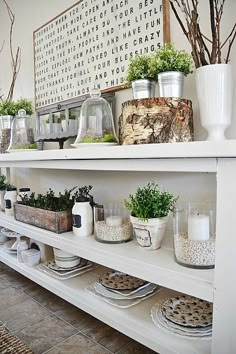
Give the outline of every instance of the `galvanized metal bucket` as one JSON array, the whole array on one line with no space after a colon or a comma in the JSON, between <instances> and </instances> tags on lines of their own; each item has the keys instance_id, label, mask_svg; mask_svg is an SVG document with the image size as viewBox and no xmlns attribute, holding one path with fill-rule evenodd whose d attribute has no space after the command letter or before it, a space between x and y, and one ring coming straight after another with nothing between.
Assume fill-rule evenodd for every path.
<instances>
[{"instance_id":1,"label":"galvanized metal bucket","mask_svg":"<svg viewBox=\"0 0 236 354\"><path fill-rule=\"evenodd\" d=\"M155 85L156 83L157 82L144 79L140 79L132 82L132 86L133 98L136 99L148 98L155 97Z\"/></svg>"},{"instance_id":2,"label":"galvanized metal bucket","mask_svg":"<svg viewBox=\"0 0 236 354\"><path fill-rule=\"evenodd\" d=\"M158 74L159 95L161 97L172 97L181 98L183 95L184 73L175 71L171 71L169 72L165 72Z\"/></svg>"}]
</instances>

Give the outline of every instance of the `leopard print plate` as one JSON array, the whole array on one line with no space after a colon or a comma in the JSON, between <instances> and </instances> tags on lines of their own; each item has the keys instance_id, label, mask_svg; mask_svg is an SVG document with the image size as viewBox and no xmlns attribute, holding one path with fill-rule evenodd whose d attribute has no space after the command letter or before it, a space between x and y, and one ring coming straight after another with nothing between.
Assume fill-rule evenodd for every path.
<instances>
[{"instance_id":1,"label":"leopard print plate","mask_svg":"<svg viewBox=\"0 0 236 354\"><path fill-rule=\"evenodd\" d=\"M170 321L179 325L186 327L206 327L212 325L212 313L213 309L212 304L206 301L189 296L185 295L177 296L169 299L164 302L161 310L164 317Z\"/></svg>"},{"instance_id":2,"label":"leopard print plate","mask_svg":"<svg viewBox=\"0 0 236 354\"><path fill-rule=\"evenodd\" d=\"M140 279L120 272L115 271L111 271L104 274L101 278L100 276L99 282L104 286L109 289L122 290L133 290L138 288L142 286L147 282L145 281Z\"/></svg>"}]
</instances>

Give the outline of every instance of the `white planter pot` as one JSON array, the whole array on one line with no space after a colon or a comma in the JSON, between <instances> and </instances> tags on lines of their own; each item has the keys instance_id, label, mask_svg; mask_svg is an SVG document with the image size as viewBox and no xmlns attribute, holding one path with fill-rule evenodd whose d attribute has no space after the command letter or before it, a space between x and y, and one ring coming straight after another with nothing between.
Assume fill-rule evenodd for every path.
<instances>
[{"instance_id":1,"label":"white planter pot","mask_svg":"<svg viewBox=\"0 0 236 354\"><path fill-rule=\"evenodd\" d=\"M201 120L201 124L208 132L208 140L213 140L217 141L226 139L224 133L227 127L231 125L233 97L233 75L232 66L229 64L215 64L201 67L196 70L196 80L197 92L199 103Z\"/></svg>"},{"instance_id":2,"label":"white planter pot","mask_svg":"<svg viewBox=\"0 0 236 354\"><path fill-rule=\"evenodd\" d=\"M158 74L158 79L159 93L160 97L172 97L181 98L183 95L184 78L184 74L182 72L174 71L167 71L169 72L165 72Z\"/></svg>"},{"instance_id":3,"label":"white planter pot","mask_svg":"<svg viewBox=\"0 0 236 354\"><path fill-rule=\"evenodd\" d=\"M133 226L134 234L140 247L146 250L155 250L160 248L162 240L163 240L165 230L168 220L168 216L163 218L158 218L150 219L146 222L139 219L135 217L130 216L130 220Z\"/></svg>"}]
</instances>

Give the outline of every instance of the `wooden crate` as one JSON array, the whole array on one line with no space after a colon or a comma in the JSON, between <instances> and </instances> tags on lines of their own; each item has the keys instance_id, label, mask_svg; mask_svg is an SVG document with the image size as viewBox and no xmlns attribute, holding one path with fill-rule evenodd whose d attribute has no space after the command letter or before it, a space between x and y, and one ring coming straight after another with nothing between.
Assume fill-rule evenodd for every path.
<instances>
[{"instance_id":1,"label":"wooden crate","mask_svg":"<svg viewBox=\"0 0 236 354\"><path fill-rule=\"evenodd\" d=\"M122 113L119 119L119 139L120 143L125 145L138 144L164 143L177 142L188 142L193 140L193 118L192 103L190 100L178 98L151 98L147 99L143 99L126 101L122 105Z\"/></svg>"},{"instance_id":2,"label":"wooden crate","mask_svg":"<svg viewBox=\"0 0 236 354\"><path fill-rule=\"evenodd\" d=\"M57 212L41 209L31 207L16 203L14 207L14 215L16 220L44 229L57 233L61 233L66 232L72 230L72 214L71 210L67 211L61 211Z\"/></svg>"}]
</instances>

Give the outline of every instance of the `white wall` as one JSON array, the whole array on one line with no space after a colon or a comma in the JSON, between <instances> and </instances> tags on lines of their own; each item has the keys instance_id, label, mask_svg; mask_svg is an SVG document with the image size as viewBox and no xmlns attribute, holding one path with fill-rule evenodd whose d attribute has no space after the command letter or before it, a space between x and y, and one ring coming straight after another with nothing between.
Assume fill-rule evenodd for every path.
<instances>
[{"instance_id":1,"label":"white wall","mask_svg":"<svg viewBox=\"0 0 236 354\"><path fill-rule=\"evenodd\" d=\"M45 190L49 187L53 187L57 190L76 185L81 185L87 183L95 184L95 194L100 201L107 200L122 200L125 195L134 190L136 186L145 183L150 180L157 180L166 187L172 190L177 194L181 195L182 199L188 199L197 200L214 198L215 190L215 176L211 175L195 174L177 174L135 173L81 172L45 171L35 170L33 171L20 169L15 171L15 179L18 186L29 185L37 191L41 190ZM22 59L21 68L17 82L15 93L15 99L22 96L32 99L34 95L33 80L33 61L32 32L46 22L77 1L73 0L8 0L11 7L16 16L16 24L14 30L14 43L20 46L22 50ZM11 67L10 69L8 46L8 41L9 21L4 7L2 2L0 2L0 22L1 26L0 37L0 42L5 39L6 41L4 50L0 55L0 83L1 93L6 93L9 85ZM185 85L185 97L192 99L194 108L195 140L202 140L205 136L205 132L200 128L198 108L195 89L194 75L190 75L186 80ZM179 49L185 49L190 50L189 46L180 29L173 15L171 15L171 30L172 40ZM224 23L223 32L226 33L235 20L236 6L236 0L227 0L224 16ZM118 118L122 102L132 97L130 90L127 90L116 93L116 119ZM236 138L236 96L235 94L234 112L232 125L227 133L229 138ZM202 11L202 21L206 28L209 21L207 1L201 1ZM232 52L232 63L234 66L236 76L236 45ZM112 188L107 188L108 183Z\"/></svg>"}]
</instances>

